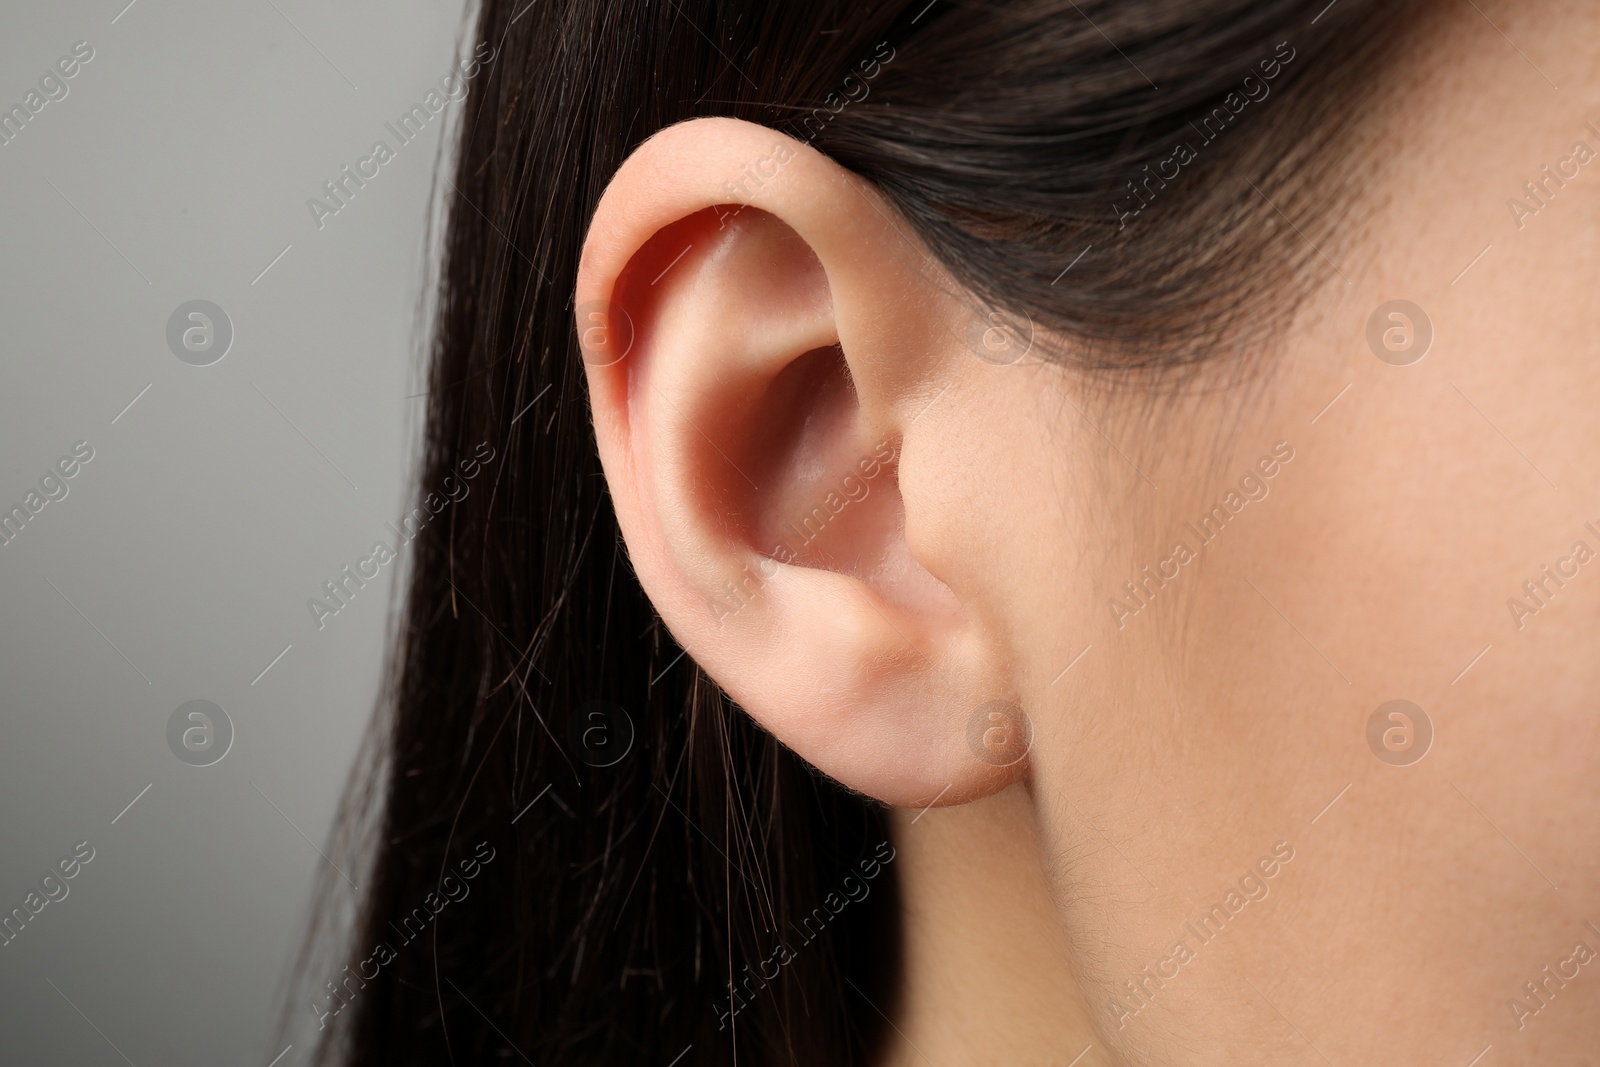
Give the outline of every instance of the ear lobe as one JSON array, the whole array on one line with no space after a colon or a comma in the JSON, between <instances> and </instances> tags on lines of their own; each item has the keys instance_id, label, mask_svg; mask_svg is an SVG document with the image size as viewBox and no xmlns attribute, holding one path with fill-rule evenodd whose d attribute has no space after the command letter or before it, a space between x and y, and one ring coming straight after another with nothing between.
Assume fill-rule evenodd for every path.
<instances>
[{"instance_id":1,"label":"ear lobe","mask_svg":"<svg viewBox=\"0 0 1600 1067\"><path fill-rule=\"evenodd\" d=\"M947 282L925 269L870 188L819 154L764 127L732 120L699 120L666 130L636 150L603 196L586 243L575 301L600 451L625 541L645 590L678 640L745 711L814 766L848 786L892 804L950 803L995 791L1027 772L1019 722L995 714L1013 694L1002 661L955 593L924 566L911 546L937 546L939 529L908 527L922 511L901 495L897 474L901 448L915 447L917 414L948 378ZM730 183L763 158L759 183ZM730 190L749 194L745 205L728 206Z\"/></svg>"}]
</instances>

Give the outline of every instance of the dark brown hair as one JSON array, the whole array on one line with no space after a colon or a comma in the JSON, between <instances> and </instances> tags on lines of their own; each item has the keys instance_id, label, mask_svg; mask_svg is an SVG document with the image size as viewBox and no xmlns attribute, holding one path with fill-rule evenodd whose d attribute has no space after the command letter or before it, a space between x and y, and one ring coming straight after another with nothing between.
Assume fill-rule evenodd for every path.
<instances>
[{"instance_id":1,"label":"dark brown hair","mask_svg":"<svg viewBox=\"0 0 1600 1067\"><path fill-rule=\"evenodd\" d=\"M471 44L493 55L469 89L445 195L448 216L432 345L418 506L439 514L416 532L391 681L348 797L341 851L362 873L353 933L322 935L342 912L330 889L306 969L324 1064L838 1064L870 1061L896 997L900 930L892 849L882 808L820 777L728 703L667 634L630 572L593 444L569 301L586 225L609 178L636 145L668 124L718 114L770 125L809 143L878 187L926 248L977 300L1064 337L1066 357L1098 370L1195 365L1326 278L1342 212L1364 164L1348 149L1404 4L1270 0L882 0L482 0ZM472 462L467 493L445 510L428 497ZM836 907L847 875L871 890Z\"/></svg>"}]
</instances>

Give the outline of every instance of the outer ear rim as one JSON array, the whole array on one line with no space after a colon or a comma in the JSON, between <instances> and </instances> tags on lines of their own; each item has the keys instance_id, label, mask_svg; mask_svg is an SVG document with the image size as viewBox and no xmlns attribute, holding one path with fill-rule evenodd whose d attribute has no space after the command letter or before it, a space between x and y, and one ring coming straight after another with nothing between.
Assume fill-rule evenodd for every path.
<instances>
[{"instance_id":1,"label":"outer ear rim","mask_svg":"<svg viewBox=\"0 0 1600 1067\"><path fill-rule=\"evenodd\" d=\"M874 282L867 267L851 268L850 244L866 239L914 256L926 280L953 294L959 291L929 254L891 220L891 213L872 186L808 145L767 127L731 118L692 119L661 130L641 144L620 167L598 203L583 246L574 294L574 306L611 299L608 284L657 231L694 213L730 203L775 214L812 248L834 280ZM791 157L749 190L734 187L731 179L744 173L753 162L782 150ZM671 167L660 165L663 157L678 161ZM837 189L836 195L822 195L824 189ZM692 163L680 165L686 154Z\"/></svg>"},{"instance_id":2,"label":"outer ear rim","mask_svg":"<svg viewBox=\"0 0 1600 1067\"><path fill-rule=\"evenodd\" d=\"M815 149L781 132L743 120L716 117L691 119L663 129L638 146L618 170L599 200L582 248L572 306L611 307L615 282L642 248L662 229L702 211L731 203L768 212L797 233L822 263L831 287L874 287L883 280L852 253L852 245L866 241L894 251L897 258L914 257L919 280L950 294L958 289L929 255L891 221L892 208L878 206L881 196L868 184ZM850 349L874 345L902 348L910 344L930 353L953 333L938 315L926 315L920 337L893 337L880 316L851 314L848 308L835 308L840 344ZM901 439L905 425L927 400L909 378L882 392L897 394L903 410L864 408L863 415L871 436ZM626 400L627 358L607 363L585 363L593 401L615 405ZM730 179L780 147L792 155L740 200ZM607 474L636 475L622 433L596 431ZM908 287L888 298L926 305L925 293Z\"/></svg>"}]
</instances>

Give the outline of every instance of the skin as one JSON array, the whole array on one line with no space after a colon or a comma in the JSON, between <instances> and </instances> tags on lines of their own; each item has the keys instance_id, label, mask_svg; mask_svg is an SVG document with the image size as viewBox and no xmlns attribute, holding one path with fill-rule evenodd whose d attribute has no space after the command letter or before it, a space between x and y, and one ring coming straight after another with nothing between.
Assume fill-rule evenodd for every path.
<instances>
[{"instance_id":1,"label":"skin","mask_svg":"<svg viewBox=\"0 0 1600 1067\"><path fill-rule=\"evenodd\" d=\"M1459 1064L1595 1065L1600 1019L1600 955L1561 985L1546 979L1581 943L1600 954L1600 752L1594 622L1600 611L1600 556L1520 618L1506 604L1581 542L1600 553L1600 421L1594 338L1600 318L1600 159L1586 166L1519 228L1505 202L1582 140L1600 150L1599 17L1581 4L1537 3L1440 10L1371 126L1396 155L1375 175L1369 220L1326 251L1336 267L1244 383L1162 398L1093 385L1035 354L1005 367L976 357L968 341L975 307L869 188L818 154L755 125L706 119L669 129L640 147L614 179L592 221L577 292L600 453L637 575L674 634L749 713L827 775L893 806L909 958L885 1064ZM1122 585L1162 559L1277 446L1276 470L1207 547L1131 615L1112 611ZM1402 367L1376 359L1364 335L1374 308L1399 297L1422 306L1436 334L1426 357ZM790 558L776 552L786 518L811 514L885 440L897 456ZM968 744L968 723L988 701L1014 702L1031 722L1031 747L1007 767ZM1415 702L1434 732L1420 760L1368 743L1368 718L1394 698ZM782 142L791 156L732 213L723 184ZM1190 928L1221 903L1223 931L1204 941Z\"/></svg>"}]
</instances>

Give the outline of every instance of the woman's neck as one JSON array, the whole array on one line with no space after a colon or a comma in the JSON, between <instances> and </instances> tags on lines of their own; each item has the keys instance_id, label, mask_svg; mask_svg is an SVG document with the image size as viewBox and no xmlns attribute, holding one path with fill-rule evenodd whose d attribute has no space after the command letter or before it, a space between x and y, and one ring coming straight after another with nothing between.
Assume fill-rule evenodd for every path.
<instances>
[{"instance_id":1,"label":"woman's neck","mask_svg":"<svg viewBox=\"0 0 1600 1067\"><path fill-rule=\"evenodd\" d=\"M905 947L904 982L882 1067L1004 1064L1013 1067L1101 1067L1111 1062L1093 1037L1088 1006L1070 969L1068 949L1050 895L1037 836L1034 801L1024 785L1015 785L984 801L955 807L894 812L892 830L902 894Z\"/></svg>"}]
</instances>

